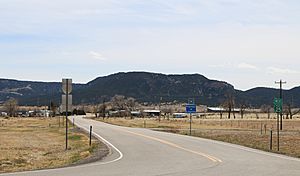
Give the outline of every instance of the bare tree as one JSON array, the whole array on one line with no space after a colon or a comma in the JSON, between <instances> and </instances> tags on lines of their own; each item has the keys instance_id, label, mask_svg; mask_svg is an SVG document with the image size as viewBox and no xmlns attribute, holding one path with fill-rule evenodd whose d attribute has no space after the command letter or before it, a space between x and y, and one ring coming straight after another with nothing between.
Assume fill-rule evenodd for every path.
<instances>
[{"instance_id":1,"label":"bare tree","mask_svg":"<svg viewBox=\"0 0 300 176\"><path fill-rule=\"evenodd\" d=\"M236 119L235 112L235 101L233 97L232 102L232 110L234 119Z\"/></svg>"},{"instance_id":2,"label":"bare tree","mask_svg":"<svg viewBox=\"0 0 300 176\"><path fill-rule=\"evenodd\" d=\"M226 96L226 99L224 103L223 102L223 106L227 109L228 113L228 119L232 118L231 117L231 115L232 111L235 119L234 106L235 103L234 98L232 94L233 93L228 93L224 96Z\"/></svg>"},{"instance_id":3,"label":"bare tree","mask_svg":"<svg viewBox=\"0 0 300 176\"><path fill-rule=\"evenodd\" d=\"M126 110L130 116L132 118L133 118L131 114L131 111L135 110L137 105L135 99L131 97L130 97L126 99Z\"/></svg>"},{"instance_id":4,"label":"bare tree","mask_svg":"<svg viewBox=\"0 0 300 176\"><path fill-rule=\"evenodd\" d=\"M219 115L220 113L220 119L222 119L223 115L223 110L224 104L225 103L221 104L219 108L220 108Z\"/></svg>"},{"instance_id":5,"label":"bare tree","mask_svg":"<svg viewBox=\"0 0 300 176\"><path fill-rule=\"evenodd\" d=\"M268 117L269 120L270 118L270 116L272 108L270 105L262 105L260 109L262 111L260 112L267 113Z\"/></svg>"},{"instance_id":6,"label":"bare tree","mask_svg":"<svg viewBox=\"0 0 300 176\"><path fill-rule=\"evenodd\" d=\"M245 113L246 105L242 103L240 105L240 109L241 119L243 119Z\"/></svg>"},{"instance_id":7,"label":"bare tree","mask_svg":"<svg viewBox=\"0 0 300 176\"><path fill-rule=\"evenodd\" d=\"M287 120L289 115L290 119L293 119L293 116L299 113L300 111L300 109L293 109L291 103L287 103L284 107L284 110L286 114Z\"/></svg>"},{"instance_id":8,"label":"bare tree","mask_svg":"<svg viewBox=\"0 0 300 176\"><path fill-rule=\"evenodd\" d=\"M18 108L18 101L16 99L12 98L8 100L4 103L4 106L9 116L12 117L14 116Z\"/></svg>"},{"instance_id":9,"label":"bare tree","mask_svg":"<svg viewBox=\"0 0 300 176\"><path fill-rule=\"evenodd\" d=\"M57 106L51 101L50 105L50 109L52 112L52 117L55 117L56 116Z\"/></svg>"},{"instance_id":10,"label":"bare tree","mask_svg":"<svg viewBox=\"0 0 300 176\"><path fill-rule=\"evenodd\" d=\"M100 105L98 103L96 106L95 104L92 108L92 112L96 115L95 116L97 119L98 115Z\"/></svg>"},{"instance_id":11,"label":"bare tree","mask_svg":"<svg viewBox=\"0 0 300 176\"><path fill-rule=\"evenodd\" d=\"M282 110L283 112L282 113L286 115L286 119L290 118L289 117L289 113L290 107L289 109L288 105L283 105L283 109ZM284 116L283 115L283 117L284 117Z\"/></svg>"},{"instance_id":12,"label":"bare tree","mask_svg":"<svg viewBox=\"0 0 300 176\"><path fill-rule=\"evenodd\" d=\"M105 118L105 114L106 112L107 106L105 102L104 102L100 105L99 110L100 115L98 116L102 116L103 120Z\"/></svg>"},{"instance_id":13,"label":"bare tree","mask_svg":"<svg viewBox=\"0 0 300 176\"><path fill-rule=\"evenodd\" d=\"M171 107L164 107L163 109L162 107L162 112L167 115L167 120L169 120L169 118L173 111Z\"/></svg>"},{"instance_id":14,"label":"bare tree","mask_svg":"<svg viewBox=\"0 0 300 176\"><path fill-rule=\"evenodd\" d=\"M256 115L256 119L259 119L259 114L256 110L255 115Z\"/></svg>"},{"instance_id":15,"label":"bare tree","mask_svg":"<svg viewBox=\"0 0 300 176\"><path fill-rule=\"evenodd\" d=\"M126 100L125 96L121 95L114 95L116 96L112 97L111 101L112 105L112 108L116 110L125 110L126 108Z\"/></svg>"},{"instance_id":16,"label":"bare tree","mask_svg":"<svg viewBox=\"0 0 300 176\"><path fill-rule=\"evenodd\" d=\"M121 110L126 111L120 114L125 115L131 114L130 112L136 109L137 104L134 98L131 97L127 98L125 96L119 95L115 95L111 100L112 108L115 110L119 110L119 111Z\"/></svg>"},{"instance_id":17,"label":"bare tree","mask_svg":"<svg viewBox=\"0 0 300 176\"><path fill-rule=\"evenodd\" d=\"M126 109L130 111L136 110L135 109L137 105L135 99L131 97L130 97L128 98L127 98L125 102L127 103L125 103L126 105Z\"/></svg>"}]
</instances>

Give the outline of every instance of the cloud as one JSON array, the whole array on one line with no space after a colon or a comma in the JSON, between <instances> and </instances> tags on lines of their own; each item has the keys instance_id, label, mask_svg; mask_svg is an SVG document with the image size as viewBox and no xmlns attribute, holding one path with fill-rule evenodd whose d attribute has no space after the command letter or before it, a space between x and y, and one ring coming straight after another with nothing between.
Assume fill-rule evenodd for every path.
<instances>
[{"instance_id":1,"label":"cloud","mask_svg":"<svg viewBox=\"0 0 300 176\"><path fill-rule=\"evenodd\" d=\"M240 63L237 67L240 69L245 69L254 70L258 70L258 67L257 66L246 63Z\"/></svg>"},{"instance_id":2,"label":"cloud","mask_svg":"<svg viewBox=\"0 0 300 176\"><path fill-rule=\"evenodd\" d=\"M101 53L93 51L91 51L87 54L93 59L104 61L108 59L104 57Z\"/></svg>"},{"instance_id":3,"label":"cloud","mask_svg":"<svg viewBox=\"0 0 300 176\"><path fill-rule=\"evenodd\" d=\"M295 70L290 69L286 69L273 67L269 67L267 68L268 72L268 73L275 74L300 74L300 72Z\"/></svg>"}]
</instances>

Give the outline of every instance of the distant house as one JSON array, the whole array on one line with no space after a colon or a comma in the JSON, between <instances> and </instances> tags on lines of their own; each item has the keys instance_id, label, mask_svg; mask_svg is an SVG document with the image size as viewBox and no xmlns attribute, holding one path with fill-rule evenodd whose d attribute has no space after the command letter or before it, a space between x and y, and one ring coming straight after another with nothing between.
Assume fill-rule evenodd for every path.
<instances>
[{"instance_id":1,"label":"distant house","mask_svg":"<svg viewBox=\"0 0 300 176\"><path fill-rule=\"evenodd\" d=\"M116 110L114 111L109 111L108 114L109 116L114 117L126 117L128 114L129 113L125 110Z\"/></svg>"},{"instance_id":2,"label":"distant house","mask_svg":"<svg viewBox=\"0 0 300 176\"><path fill-rule=\"evenodd\" d=\"M159 110L144 110L143 113L147 116L152 116L152 117L156 116L160 116L161 111Z\"/></svg>"},{"instance_id":3,"label":"distant house","mask_svg":"<svg viewBox=\"0 0 300 176\"><path fill-rule=\"evenodd\" d=\"M185 113L173 113L173 117L176 118L182 118L187 117L187 114Z\"/></svg>"},{"instance_id":4,"label":"distant house","mask_svg":"<svg viewBox=\"0 0 300 176\"><path fill-rule=\"evenodd\" d=\"M219 107L207 107L207 112L217 112L215 113L220 112L224 112L227 110L225 108Z\"/></svg>"},{"instance_id":5,"label":"distant house","mask_svg":"<svg viewBox=\"0 0 300 176\"><path fill-rule=\"evenodd\" d=\"M84 110L78 109L74 109L73 111L73 115L86 115L86 112Z\"/></svg>"},{"instance_id":6,"label":"distant house","mask_svg":"<svg viewBox=\"0 0 300 176\"><path fill-rule=\"evenodd\" d=\"M18 117L28 117L29 116L27 111L23 111L25 110L21 111L18 111L17 114Z\"/></svg>"},{"instance_id":7,"label":"distant house","mask_svg":"<svg viewBox=\"0 0 300 176\"><path fill-rule=\"evenodd\" d=\"M9 115L5 112L0 112L0 116L5 117Z\"/></svg>"},{"instance_id":8,"label":"distant house","mask_svg":"<svg viewBox=\"0 0 300 176\"><path fill-rule=\"evenodd\" d=\"M139 111L131 111L131 116L135 117L139 117L143 114Z\"/></svg>"},{"instance_id":9,"label":"distant house","mask_svg":"<svg viewBox=\"0 0 300 176\"><path fill-rule=\"evenodd\" d=\"M207 112L210 113L217 113L224 112L228 112L228 109L220 107L207 107ZM233 112L237 112L236 113L240 112L240 109L235 108L235 109L230 110Z\"/></svg>"}]
</instances>

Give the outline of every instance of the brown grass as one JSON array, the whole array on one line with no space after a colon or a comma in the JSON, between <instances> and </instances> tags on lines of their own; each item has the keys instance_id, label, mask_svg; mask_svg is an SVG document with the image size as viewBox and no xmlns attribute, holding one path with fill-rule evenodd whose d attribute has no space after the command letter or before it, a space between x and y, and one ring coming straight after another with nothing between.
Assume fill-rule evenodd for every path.
<instances>
[{"instance_id":1,"label":"brown grass","mask_svg":"<svg viewBox=\"0 0 300 176\"><path fill-rule=\"evenodd\" d=\"M273 139L272 152L279 153L295 157L300 157L300 120L298 119L290 120L284 119L283 124L283 131L280 132L280 152L277 151L277 130L276 119L256 119L256 116L252 118L242 119L218 119L214 118L206 119L193 118L192 129L192 135L194 136L217 140L228 142L262 150L270 151L270 130L273 129ZM185 135L189 135L189 118L177 119L170 118L169 120L163 118L160 122L157 118L137 118L133 119L115 118L109 118L104 120L104 122L117 125L132 127L150 128L156 130L176 133Z\"/></svg>"},{"instance_id":2,"label":"brown grass","mask_svg":"<svg viewBox=\"0 0 300 176\"><path fill-rule=\"evenodd\" d=\"M12 118L8 119L0 119L0 137L1 141L0 146L0 173L7 172L11 172L40 169L61 167L66 166L91 156L92 149L100 147L104 145L93 139L93 146L89 148L89 139L87 135L70 125L69 136L69 149L65 151L65 129L61 124L61 127L58 126L58 118Z\"/></svg>"}]
</instances>

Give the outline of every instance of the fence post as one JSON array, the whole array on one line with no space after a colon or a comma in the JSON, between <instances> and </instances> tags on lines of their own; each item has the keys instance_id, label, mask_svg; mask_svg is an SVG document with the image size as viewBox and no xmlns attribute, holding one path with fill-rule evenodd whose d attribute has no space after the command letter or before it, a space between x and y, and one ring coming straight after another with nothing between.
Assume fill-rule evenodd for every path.
<instances>
[{"instance_id":1,"label":"fence post","mask_svg":"<svg viewBox=\"0 0 300 176\"><path fill-rule=\"evenodd\" d=\"M272 128L270 131L270 150L272 150Z\"/></svg>"},{"instance_id":2,"label":"fence post","mask_svg":"<svg viewBox=\"0 0 300 176\"><path fill-rule=\"evenodd\" d=\"M92 134L92 126L90 126L90 135L89 146L91 146L91 142Z\"/></svg>"}]
</instances>

